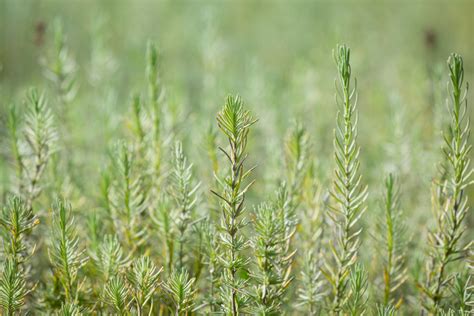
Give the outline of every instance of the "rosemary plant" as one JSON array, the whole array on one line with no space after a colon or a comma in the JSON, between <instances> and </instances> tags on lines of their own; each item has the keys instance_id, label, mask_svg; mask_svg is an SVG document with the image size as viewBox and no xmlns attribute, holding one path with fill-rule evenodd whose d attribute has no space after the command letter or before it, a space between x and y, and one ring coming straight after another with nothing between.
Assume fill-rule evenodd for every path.
<instances>
[{"instance_id":1,"label":"rosemary plant","mask_svg":"<svg viewBox=\"0 0 474 316\"><path fill-rule=\"evenodd\" d=\"M377 311L376 315L379 316L393 316L397 315L396 309L392 306L383 306L379 305L378 307L377 305Z\"/></svg>"},{"instance_id":2,"label":"rosemary plant","mask_svg":"<svg viewBox=\"0 0 474 316\"><path fill-rule=\"evenodd\" d=\"M334 244L330 245L334 257L335 265L327 263L322 271L332 286L332 292L333 296L330 308L331 313L340 314L347 302L348 296L348 283L352 266L356 263L358 250L360 243L359 237L361 230L357 225L359 219L366 209L364 205L367 195L367 188L361 186L361 177L359 173L360 164L359 157L360 150L356 142L357 136L357 95L356 86L351 88L351 80L350 49L343 44L334 51L334 57L337 65L339 86L336 95L336 101L341 108L337 116L337 126L335 134L335 158L336 164L334 186L331 194L336 204L329 206L332 212L328 214L337 226L334 238Z\"/></svg>"},{"instance_id":3,"label":"rosemary plant","mask_svg":"<svg viewBox=\"0 0 474 316\"><path fill-rule=\"evenodd\" d=\"M309 144L309 136L304 126L300 123L296 122L288 131L285 140L285 163L286 165L288 189L289 217L295 217L296 209L300 203L304 177L308 166Z\"/></svg>"},{"instance_id":4,"label":"rosemary plant","mask_svg":"<svg viewBox=\"0 0 474 316\"><path fill-rule=\"evenodd\" d=\"M177 264L177 268L180 272L184 267L185 261L185 245L189 240L191 231L190 227L193 223L194 217L193 211L196 204L196 192L199 187L199 183L195 184L193 179L192 170L192 164L189 164L183 152L182 145L180 142L176 142L174 149L174 167L171 176L171 186L170 193L174 198L177 212L175 214L175 219L177 235L176 240L178 244Z\"/></svg>"},{"instance_id":5,"label":"rosemary plant","mask_svg":"<svg viewBox=\"0 0 474 316\"><path fill-rule=\"evenodd\" d=\"M80 308L76 305L70 303L66 303L62 305L58 313L56 313L56 315L61 316L79 316L83 314L83 313Z\"/></svg>"},{"instance_id":6,"label":"rosemary plant","mask_svg":"<svg viewBox=\"0 0 474 316\"><path fill-rule=\"evenodd\" d=\"M471 283L472 275L468 272L464 273L458 273L454 275L453 285L450 290L453 297L455 301L453 305L458 307L458 311L463 314L467 314L472 311L472 306L474 302L474 295L473 288Z\"/></svg>"},{"instance_id":7,"label":"rosemary plant","mask_svg":"<svg viewBox=\"0 0 474 316\"><path fill-rule=\"evenodd\" d=\"M146 193L143 189L140 175L136 174L133 154L125 142L121 142L116 145L115 150L114 168L116 173L115 178L111 185L111 189L109 195L110 201L109 201L112 211L112 215L116 230L123 239L125 245L133 254L143 243L146 239L146 228L140 225L141 215L145 210L147 206L146 199Z\"/></svg>"},{"instance_id":8,"label":"rosemary plant","mask_svg":"<svg viewBox=\"0 0 474 316\"><path fill-rule=\"evenodd\" d=\"M306 255L301 272L300 288L298 290L298 304L295 306L300 306L304 307L304 311L311 315L317 315L320 306L326 294L324 290L324 283L321 277L320 267L317 256L315 255L313 251L309 251Z\"/></svg>"},{"instance_id":9,"label":"rosemary plant","mask_svg":"<svg viewBox=\"0 0 474 316\"><path fill-rule=\"evenodd\" d=\"M347 304L345 305L346 313L353 316L362 315L366 314L367 302L368 299L366 293L368 285L368 279L367 272L363 266L357 263L352 270L350 276L350 293Z\"/></svg>"},{"instance_id":10,"label":"rosemary plant","mask_svg":"<svg viewBox=\"0 0 474 316\"><path fill-rule=\"evenodd\" d=\"M128 271L127 276L131 289L131 295L133 299L135 310L138 315L144 315L146 312L149 315L153 314L154 301L154 297L161 284L159 279L162 269L157 267L148 256L143 256L133 261L131 269Z\"/></svg>"},{"instance_id":11,"label":"rosemary plant","mask_svg":"<svg viewBox=\"0 0 474 316\"><path fill-rule=\"evenodd\" d=\"M215 225L214 226L208 218L200 222L201 229L204 235L204 256L203 261L207 268L208 277L206 278L207 284L207 290L205 295L203 304L206 305L211 313L215 313L217 311L218 303L219 302L216 293L218 288L219 278L221 271L221 267L219 263L219 255L220 251L219 244L219 237L217 233Z\"/></svg>"},{"instance_id":12,"label":"rosemary plant","mask_svg":"<svg viewBox=\"0 0 474 316\"><path fill-rule=\"evenodd\" d=\"M5 315L14 315L18 313L23 306L27 295L31 290L27 289L26 275L29 269L26 265L26 260L34 253L34 246L27 240L28 235L31 231L39 222L37 218L19 197L11 197L7 206L3 208L0 219L0 224L2 228L2 233L4 249L3 253L4 257L4 261L2 267L2 276L0 279L0 305Z\"/></svg>"},{"instance_id":13,"label":"rosemary plant","mask_svg":"<svg viewBox=\"0 0 474 316\"><path fill-rule=\"evenodd\" d=\"M4 315L12 316L18 314L24 304L26 296L29 292L26 287L25 277L18 264L13 258L7 258L2 265L2 270L0 280L0 307Z\"/></svg>"},{"instance_id":14,"label":"rosemary plant","mask_svg":"<svg viewBox=\"0 0 474 316\"><path fill-rule=\"evenodd\" d=\"M152 165L153 174L156 176L160 175L162 148L162 137L161 132L163 117L163 107L162 100L163 98L160 90L158 72L158 55L156 47L153 42L148 42L147 49L147 69L146 69L148 85L148 99L150 105L152 124L152 158L153 167Z\"/></svg>"},{"instance_id":15,"label":"rosemary plant","mask_svg":"<svg viewBox=\"0 0 474 316\"><path fill-rule=\"evenodd\" d=\"M177 316L186 315L190 314L193 308L196 291L194 288L195 278L190 278L186 270L179 272L173 271L166 283L163 284L163 289L167 292L171 299L173 303L173 314Z\"/></svg>"},{"instance_id":16,"label":"rosemary plant","mask_svg":"<svg viewBox=\"0 0 474 316\"><path fill-rule=\"evenodd\" d=\"M449 58L447 63L449 72L448 90L451 102L449 112L451 119L449 133L445 135L445 142L444 153L447 159L446 170L442 174L447 174L445 182L441 183L441 189L437 190L438 196L435 207L438 211L437 218L437 227L430 235L429 241L431 246L430 259L430 264L428 268L428 276L426 284L418 284L420 288L426 297L424 304L427 310L434 314L441 312L446 295L446 290L452 278L448 269L449 265L466 257L467 251L463 238L465 230L464 225L465 219L469 209L466 189L472 182L471 177L474 171L470 167L469 153L472 147L469 141L470 127L470 122L467 116L467 83L465 92L463 95L464 66L462 56L453 53Z\"/></svg>"},{"instance_id":17,"label":"rosemary plant","mask_svg":"<svg viewBox=\"0 0 474 316\"><path fill-rule=\"evenodd\" d=\"M143 107L141 98L139 94L135 94L132 98L133 121L133 125L132 129L137 138L138 141L142 146L145 145L145 133L144 128L145 130L144 122L142 122L146 119L144 118L145 114L143 110Z\"/></svg>"},{"instance_id":18,"label":"rosemary plant","mask_svg":"<svg viewBox=\"0 0 474 316\"><path fill-rule=\"evenodd\" d=\"M303 191L303 201L302 210L300 218L299 230L298 251L301 267L299 282L299 286L297 291L298 299L296 306L304 312L310 315L317 315L322 312L323 302L328 293L324 287L325 283L321 275L321 267L324 261L325 250L323 246L325 243L326 218L325 213L328 194L322 195L322 186L314 179Z\"/></svg>"},{"instance_id":19,"label":"rosemary plant","mask_svg":"<svg viewBox=\"0 0 474 316\"><path fill-rule=\"evenodd\" d=\"M30 208L18 197L11 197L8 202L7 206L3 208L0 219L0 224L2 228L2 232L4 248L4 256L11 259L16 264L21 264L32 254L31 252L34 248L28 241L28 235L34 227L38 225L39 221Z\"/></svg>"},{"instance_id":20,"label":"rosemary plant","mask_svg":"<svg viewBox=\"0 0 474 316\"><path fill-rule=\"evenodd\" d=\"M294 231L288 234L286 230L284 208L279 207L278 203L270 204L265 203L256 208L255 220L254 224L256 235L253 246L256 259L257 271L253 272L253 277L256 283L255 290L255 300L256 306L254 309L255 313L261 315L273 315L282 313L282 305L286 291L292 280L290 273L292 260L295 253L288 253L287 241L291 238Z\"/></svg>"},{"instance_id":21,"label":"rosemary plant","mask_svg":"<svg viewBox=\"0 0 474 316\"><path fill-rule=\"evenodd\" d=\"M12 150L15 160L17 171L18 186L17 191L24 200L26 204L27 208L31 208L33 202L40 194L43 188L44 181L41 181L51 156L56 151L57 135L52 114L48 106L44 95L39 93L36 89L31 89L28 93L26 102L27 108L23 120L20 115L16 109L12 107L9 115L8 126L10 131L12 143ZM20 126L22 120L24 125Z\"/></svg>"},{"instance_id":22,"label":"rosemary plant","mask_svg":"<svg viewBox=\"0 0 474 316\"><path fill-rule=\"evenodd\" d=\"M175 255L175 240L176 236L175 225L173 225L173 221L172 214L170 210L172 207L167 196L160 196L158 205L156 210L151 216L152 220L158 231L160 235L160 240L162 245L161 250L162 258L163 256L166 264L166 271L171 272L174 265Z\"/></svg>"},{"instance_id":23,"label":"rosemary plant","mask_svg":"<svg viewBox=\"0 0 474 316\"><path fill-rule=\"evenodd\" d=\"M131 303L130 295L130 291L126 283L123 278L119 275L111 278L107 283L104 288L102 296L102 301L113 309L115 313L117 313L120 315L127 315L128 308Z\"/></svg>"},{"instance_id":24,"label":"rosemary plant","mask_svg":"<svg viewBox=\"0 0 474 316\"><path fill-rule=\"evenodd\" d=\"M104 282L107 282L113 277L124 270L128 263L129 258L124 255L122 248L117 237L110 235L106 235L103 240L100 244L96 252L92 253L91 257L93 260L98 272L100 273L99 278L103 279Z\"/></svg>"},{"instance_id":25,"label":"rosemary plant","mask_svg":"<svg viewBox=\"0 0 474 316\"><path fill-rule=\"evenodd\" d=\"M54 49L49 57L42 60L44 68L44 76L52 82L57 93L59 100L61 117L62 121L67 118L68 105L75 97L78 90L78 82L76 74L78 70L78 67L76 62L72 56L66 42L66 38L63 31L63 25L60 19L56 19L53 24L54 42Z\"/></svg>"},{"instance_id":26,"label":"rosemary plant","mask_svg":"<svg viewBox=\"0 0 474 316\"><path fill-rule=\"evenodd\" d=\"M245 182L253 169L245 170L244 163L247 158L247 147L249 128L256 122L252 117L249 111L244 108L241 98L229 96L223 108L217 115L218 126L227 138L230 146L229 151L219 147L229 161L229 171L227 176L219 181L223 189L222 193L213 192L221 201L222 214L219 228L220 245L222 252L219 258L223 267L221 293L221 307L223 312L230 315L237 315L243 311L249 297L245 291L247 281L238 275L246 270L249 260L242 256L242 251L248 246L248 242L243 235L242 231L248 222L245 216L245 195L253 181L245 186Z\"/></svg>"},{"instance_id":27,"label":"rosemary plant","mask_svg":"<svg viewBox=\"0 0 474 316\"><path fill-rule=\"evenodd\" d=\"M158 67L159 69L157 48L150 40L147 45L146 54L146 68L147 98L142 98L139 93L134 93L131 98L131 114L129 119L127 119L132 133L131 150L135 156L135 164L142 172L141 176L142 180L143 190L150 191L149 195L156 198L159 193L158 187L163 184L162 181L167 172L162 167L164 155L165 138L162 132L163 127L164 115L163 89L160 85Z\"/></svg>"},{"instance_id":28,"label":"rosemary plant","mask_svg":"<svg viewBox=\"0 0 474 316\"><path fill-rule=\"evenodd\" d=\"M382 301L384 307L392 306L399 307L404 298L396 293L399 288L403 285L407 278L407 270L405 266L405 255L406 243L404 235L406 234L406 227L401 214L399 202L399 190L393 174L389 174L385 180L385 196L383 202L384 212L384 216L379 222L377 240L382 246L379 254L383 260L383 297Z\"/></svg>"},{"instance_id":29,"label":"rosemary plant","mask_svg":"<svg viewBox=\"0 0 474 316\"><path fill-rule=\"evenodd\" d=\"M81 268L86 264L88 257L84 254L84 250L80 249L79 241L77 234L71 206L68 202L58 199L53 206L52 237L51 245L49 251L50 260L53 267L54 278L59 281L62 286L62 293L64 296L63 303L70 304L77 304L79 298L80 284L78 281L78 274Z\"/></svg>"}]
</instances>

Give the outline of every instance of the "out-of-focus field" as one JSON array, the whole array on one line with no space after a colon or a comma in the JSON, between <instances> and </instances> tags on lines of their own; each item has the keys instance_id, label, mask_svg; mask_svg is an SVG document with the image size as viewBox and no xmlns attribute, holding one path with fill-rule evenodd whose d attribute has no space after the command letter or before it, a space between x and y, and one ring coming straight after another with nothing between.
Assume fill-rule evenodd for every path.
<instances>
[{"instance_id":1,"label":"out-of-focus field","mask_svg":"<svg viewBox=\"0 0 474 316\"><path fill-rule=\"evenodd\" d=\"M252 138L253 159L258 161L260 176L274 178L279 176L275 169L284 133L293 119L302 121L310 132L314 146L313 156L323 167L321 177L332 176L332 141L336 108L334 102L335 67L331 53L336 44L345 43L352 48L353 70L358 82L363 172L373 191L380 185L380 175L394 164L401 164L403 172L399 177L412 187L406 193L414 205L406 205L407 211L421 217L420 208L429 209L427 186L434 173L441 140L438 122L444 116L447 80L445 62L450 52L457 52L464 57L467 82L472 78L474 41L472 37L474 4L470 1L274 1L219 2L215 1L114 1L25 1L1 1L0 7L0 87L2 112L12 102L20 102L26 88L34 85L48 90L53 88L44 77L40 61L53 46L52 24L56 18L62 21L70 50L78 65L79 91L71 107L74 122L71 126L78 172L88 174L87 179L78 179L85 190L94 189L94 171L102 165L107 145L123 133L122 119L130 108L130 95L145 86L145 50L147 40L151 39L158 44L161 81L182 137L189 142L189 151L198 158L203 155L199 148L200 141L227 94L239 93L260 121ZM259 190L264 190L262 181L256 184Z\"/></svg>"}]
</instances>

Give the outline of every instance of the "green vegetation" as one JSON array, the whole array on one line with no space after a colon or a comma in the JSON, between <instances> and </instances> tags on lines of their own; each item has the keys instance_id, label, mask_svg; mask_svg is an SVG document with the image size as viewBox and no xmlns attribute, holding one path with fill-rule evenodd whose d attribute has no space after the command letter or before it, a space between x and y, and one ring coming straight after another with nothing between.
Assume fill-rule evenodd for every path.
<instances>
[{"instance_id":1,"label":"green vegetation","mask_svg":"<svg viewBox=\"0 0 474 316\"><path fill-rule=\"evenodd\" d=\"M0 216L0 314L5 315L384 315L468 315L474 312L473 184L470 93L468 83L474 68L471 17L474 7L470 2L438 3L438 9L416 0L411 5L388 2L339 3L275 2L272 7L257 1L217 3L121 2L113 7L105 2L91 3L27 2L22 6L8 0L0 3L0 40Z\"/></svg>"}]
</instances>

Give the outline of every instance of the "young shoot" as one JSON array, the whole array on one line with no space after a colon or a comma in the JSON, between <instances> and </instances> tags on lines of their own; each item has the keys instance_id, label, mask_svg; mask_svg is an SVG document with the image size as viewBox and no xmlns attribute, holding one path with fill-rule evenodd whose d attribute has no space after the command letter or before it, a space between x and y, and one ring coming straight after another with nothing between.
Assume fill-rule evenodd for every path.
<instances>
[{"instance_id":1,"label":"young shoot","mask_svg":"<svg viewBox=\"0 0 474 316\"><path fill-rule=\"evenodd\" d=\"M333 298L330 308L331 313L339 315L347 302L349 294L348 284L351 270L357 260L357 255L360 242L359 236L362 230L357 225L360 218L366 209L365 202L367 195L367 188L362 186L359 172L360 164L359 157L360 149L357 143L357 98L356 83L354 88L351 87L351 79L352 71L350 61L350 50L346 45L336 47L334 54L338 72L336 101L340 108L337 115L337 124L334 142L336 167L334 184L331 193L334 203L330 206L331 212L328 214L335 224L335 235L330 245L334 260L334 264L326 263L322 271L331 285Z\"/></svg>"},{"instance_id":2,"label":"young shoot","mask_svg":"<svg viewBox=\"0 0 474 316\"><path fill-rule=\"evenodd\" d=\"M217 118L218 127L227 138L229 145L229 149L219 148L228 160L228 171L227 176L219 181L222 187L222 192L211 191L221 200L222 215L219 230L221 253L219 258L223 267L221 286L222 311L230 315L237 315L243 312L249 297L244 290L247 285L247 281L239 276L240 272L247 270L249 260L243 257L243 250L247 248L248 242L243 235L242 231L248 222L245 216L246 208L244 203L246 193L253 182L245 183L253 168L246 171L244 164L247 158L247 151L248 135L250 128L255 122L249 111L245 109L241 98L237 96L229 96L222 110L218 113Z\"/></svg>"},{"instance_id":3,"label":"young shoot","mask_svg":"<svg viewBox=\"0 0 474 316\"><path fill-rule=\"evenodd\" d=\"M53 206L52 221L52 236L51 245L49 249L49 253L50 261L53 267L53 272L56 279L61 283L64 296L63 303L75 304L78 302L79 290L78 274L80 270L86 263L88 259L84 250L80 249L79 239L76 230L76 226L72 212L72 207L68 202L58 199Z\"/></svg>"},{"instance_id":4,"label":"young shoot","mask_svg":"<svg viewBox=\"0 0 474 316\"><path fill-rule=\"evenodd\" d=\"M191 313L194 303L196 292L194 288L195 278L190 278L188 272L184 270L180 272L173 271L168 279L166 283L163 284L163 288L171 299L173 303L172 313L177 316L187 315Z\"/></svg>"},{"instance_id":5,"label":"young shoot","mask_svg":"<svg viewBox=\"0 0 474 316\"><path fill-rule=\"evenodd\" d=\"M405 265L406 231L406 227L402 217L399 202L399 189L397 184L393 175L389 174L385 180L385 194L383 202L384 216L379 220L378 227L378 233L376 239L380 245L380 255L383 259L383 292L382 305L399 307L403 301L403 297L397 291L404 283L408 277Z\"/></svg>"},{"instance_id":6,"label":"young shoot","mask_svg":"<svg viewBox=\"0 0 474 316\"><path fill-rule=\"evenodd\" d=\"M184 267L186 256L186 251L185 247L189 240L191 232L191 226L194 219L194 215L193 213L197 200L196 193L199 187L199 183L196 184L193 178L192 169L192 164L189 164L186 157L183 152L182 145L180 142L176 142L174 149L174 166L171 175L171 183L170 194L174 197L176 210L175 215L175 220L177 236L176 240L178 245L177 264L177 268L180 272Z\"/></svg>"}]
</instances>

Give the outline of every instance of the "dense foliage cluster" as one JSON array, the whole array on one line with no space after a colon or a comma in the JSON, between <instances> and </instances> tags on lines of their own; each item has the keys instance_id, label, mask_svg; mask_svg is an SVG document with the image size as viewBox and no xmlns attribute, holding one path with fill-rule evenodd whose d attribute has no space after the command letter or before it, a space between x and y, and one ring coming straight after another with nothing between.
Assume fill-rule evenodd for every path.
<instances>
[{"instance_id":1,"label":"dense foliage cluster","mask_svg":"<svg viewBox=\"0 0 474 316\"><path fill-rule=\"evenodd\" d=\"M44 92L34 88L27 91L22 106L19 101L11 105L5 118L7 136L3 142L9 182L2 190L0 276L0 308L3 315L32 314L83 315L196 315L200 314L309 315L467 315L474 311L473 257L469 189L474 180L470 159L472 144L463 58L452 53L447 60L447 108L441 125L443 148L438 172L432 175L431 201L432 221L425 226L412 225L409 214L416 211L404 208L408 184L399 179L407 174L403 167L394 167L385 175L378 174L380 188L367 186L363 167L364 149L358 141L359 131L358 88L351 63L352 51L345 45L337 46L333 53L337 115L334 121L333 158L320 156L314 142L319 135L312 135L300 121L290 124L285 138L264 141L281 143L275 162L251 143L265 136L252 133L260 122L240 96L229 95L215 118L203 118L200 140L202 158L194 164L187 150L199 144L185 142L186 129L171 105L173 97L166 93L161 75L160 56L153 41L147 44L145 77L146 85L141 92L131 92L128 114L117 123L121 131L107 149L108 154L98 177L78 174L74 157L77 142L71 130L88 127L74 127L74 109L80 88L76 64L59 21L54 28L54 43L40 61L51 88ZM327 166L331 166L328 182L320 175ZM264 175L263 168L275 168L271 176ZM103 82L99 73L90 80L99 84ZM403 148L393 136L391 147ZM265 192L252 192L257 183ZM416 190L431 191L429 185Z\"/></svg>"}]
</instances>

